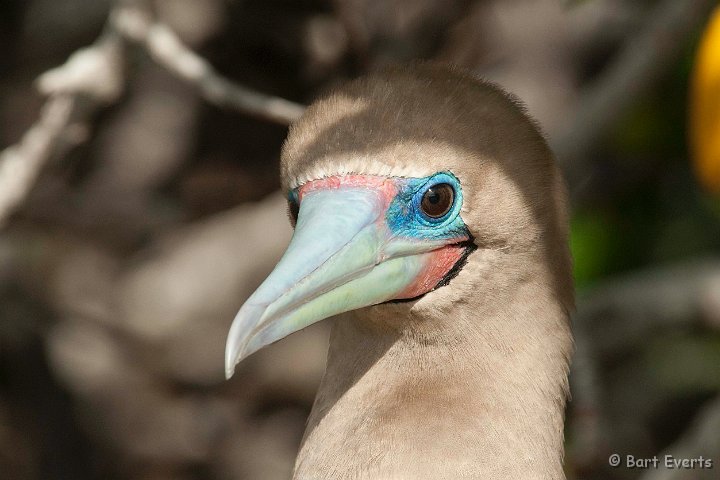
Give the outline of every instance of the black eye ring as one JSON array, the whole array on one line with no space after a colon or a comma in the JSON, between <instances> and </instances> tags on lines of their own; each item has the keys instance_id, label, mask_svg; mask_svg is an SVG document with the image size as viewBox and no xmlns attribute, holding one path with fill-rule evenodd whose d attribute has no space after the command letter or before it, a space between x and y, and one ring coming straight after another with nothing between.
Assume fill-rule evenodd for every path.
<instances>
[{"instance_id":1,"label":"black eye ring","mask_svg":"<svg viewBox=\"0 0 720 480\"><path fill-rule=\"evenodd\" d=\"M439 183L427 189L423 195L419 205L424 214L433 219L438 219L443 217L452 209L455 198L455 191L451 184L445 183Z\"/></svg>"}]
</instances>

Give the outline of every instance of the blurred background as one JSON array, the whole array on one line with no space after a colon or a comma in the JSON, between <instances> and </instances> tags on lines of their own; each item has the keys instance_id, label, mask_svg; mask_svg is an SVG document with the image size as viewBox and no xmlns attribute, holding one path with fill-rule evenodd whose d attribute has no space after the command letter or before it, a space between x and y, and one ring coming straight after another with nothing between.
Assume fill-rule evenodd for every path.
<instances>
[{"instance_id":1,"label":"blurred background","mask_svg":"<svg viewBox=\"0 0 720 480\"><path fill-rule=\"evenodd\" d=\"M720 14L711 22L715 1L679 0L1 0L0 5L0 361L0 478L16 480L47 479L287 479L325 363L328 324L324 322L259 352L240 365L232 381L223 381L223 342L234 313L278 260L291 235L279 182L278 156L288 125L321 92L379 66L428 59L457 64L514 92L541 123L565 172L572 198L572 241L579 305L574 321L577 345L566 434L569 479L720 479L720 142ZM713 471L611 469L607 463L609 453L648 457L662 452L715 459Z\"/></svg>"}]
</instances>

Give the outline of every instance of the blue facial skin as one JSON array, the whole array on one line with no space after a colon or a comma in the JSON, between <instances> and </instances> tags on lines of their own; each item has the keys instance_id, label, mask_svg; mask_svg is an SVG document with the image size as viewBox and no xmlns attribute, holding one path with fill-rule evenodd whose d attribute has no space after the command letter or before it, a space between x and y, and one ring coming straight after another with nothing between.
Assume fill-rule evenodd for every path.
<instances>
[{"instance_id":1,"label":"blue facial skin","mask_svg":"<svg viewBox=\"0 0 720 480\"><path fill-rule=\"evenodd\" d=\"M431 176L422 178L403 178L399 184L399 191L387 210L386 217L387 224L394 235L410 238L439 240L466 237L468 236L467 228L461 218L460 214L463 198L460 183L456 177L450 172L440 172ZM425 214L421 208L421 202L424 194L432 187L444 183L451 185L454 190L454 203L448 212L440 218L433 218Z\"/></svg>"},{"instance_id":2,"label":"blue facial skin","mask_svg":"<svg viewBox=\"0 0 720 480\"><path fill-rule=\"evenodd\" d=\"M397 178L398 188L398 193L389 206L385 218L392 235L407 238L440 240L444 239L463 238L469 236L467 228L459 215L463 199L461 186L459 181L451 172L439 172L428 177L420 178ZM444 183L451 185L454 190L454 204L445 215L439 218L430 217L423 212L420 206L423 196L429 188ZM288 192L288 199L291 204L298 205L298 193L297 188Z\"/></svg>"}]
</instances>

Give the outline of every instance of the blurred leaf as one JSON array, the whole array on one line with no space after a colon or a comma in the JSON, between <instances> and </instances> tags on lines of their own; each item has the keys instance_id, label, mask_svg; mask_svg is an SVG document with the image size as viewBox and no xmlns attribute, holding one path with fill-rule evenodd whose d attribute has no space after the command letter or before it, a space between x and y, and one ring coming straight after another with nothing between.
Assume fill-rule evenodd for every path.
<instances>
[{"instance_id":1,"label":"blurred leaf","mask_svg":"<svg viewBox=\"0 0 720 480\"><path fill-rule=\"evenodd\" d=\"M720 8L716 8L707 26L697 52L695 66L691 83L690 102L690 145L692 150L695 169L701 183L705 188L713 192L720 193Z\"/></svg>"},{"instance_id":2,"label":"blurred leaf","mask_svg":"<svg viewBox=\"0 0 720 480\"><path fill-rule=\"evenodd\" d=\"M571 223L571 239L570 243L573 256L575 280L578 286L584 286L606 272L609 258L612 252L613 234L613 227L609 221L601 215L586 215L581 213L574 216Z\"/></svg>"}]
</instances>

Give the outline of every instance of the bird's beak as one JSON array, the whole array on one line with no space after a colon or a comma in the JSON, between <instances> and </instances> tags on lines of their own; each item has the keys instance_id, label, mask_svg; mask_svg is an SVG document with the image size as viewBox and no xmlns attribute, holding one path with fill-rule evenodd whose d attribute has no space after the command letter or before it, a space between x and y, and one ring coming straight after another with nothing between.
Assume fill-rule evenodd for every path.
<instances>
[{"instance_id":1,"label":"bird's beak","mask_svg":"<svg viewBox=\"0 0 720 480\"><path fill-rule=\"evenodd\" d=\"M405 238L392 234L385 219L387 204L384 193L371 188L314 190L303 197L293 238L285 254L270 275L240 309L233 322L227 339L225 363L227 379L232 376L236 364L259 349L323 319L344 312L394 299L409 298L432 289L438 282L426 274L430 269L437 274L438 250L447 245L447 240L421 240Z\"/></svg>"}]
</instances>

